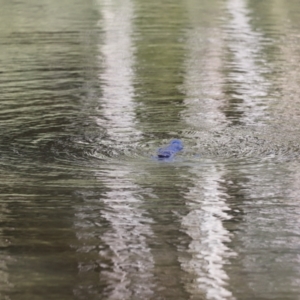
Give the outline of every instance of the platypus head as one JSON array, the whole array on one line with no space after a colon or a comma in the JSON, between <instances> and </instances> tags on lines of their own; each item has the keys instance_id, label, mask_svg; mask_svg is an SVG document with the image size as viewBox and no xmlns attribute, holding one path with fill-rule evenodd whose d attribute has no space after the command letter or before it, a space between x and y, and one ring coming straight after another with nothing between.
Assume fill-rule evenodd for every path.
<instances>
[{"instance_id":1,"label":"platypus head","mask_svg":"<svg viewBox=\"0 0 300 300\"><path fill-rule=\"evenodd\" d=\"M173 139L170 143L171 147L176 151L181 151L183 148L183 144L181 140L177 139Z\"/></svg>"}]
</instances>

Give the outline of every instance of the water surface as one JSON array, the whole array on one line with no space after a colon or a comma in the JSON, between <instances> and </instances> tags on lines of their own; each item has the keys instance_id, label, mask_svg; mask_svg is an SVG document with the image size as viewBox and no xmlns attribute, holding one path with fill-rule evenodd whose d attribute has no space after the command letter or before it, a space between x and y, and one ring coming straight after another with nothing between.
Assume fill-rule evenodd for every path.
<instances>
[{"instance_id":1,"label":"water surface","mask_svg":"<svg viewBox=\"0 0 300 300\"><path fill-rule=\"evenodd\" d=\"M0 299L38 299L204 299L210 300L233 299L299 299L300 285L299 186L300 182L299 107L299 28L300 4L296 1L215 0L211 1L144 1L138 0L56 1L2 1L0 15L0 84L1 88L0 117L0 167L1 171L0 230ZM159 146L167 144L171 138L181 138L186 148L171 162L159 162L151 159Z\"/></svg>"}]
</instances>

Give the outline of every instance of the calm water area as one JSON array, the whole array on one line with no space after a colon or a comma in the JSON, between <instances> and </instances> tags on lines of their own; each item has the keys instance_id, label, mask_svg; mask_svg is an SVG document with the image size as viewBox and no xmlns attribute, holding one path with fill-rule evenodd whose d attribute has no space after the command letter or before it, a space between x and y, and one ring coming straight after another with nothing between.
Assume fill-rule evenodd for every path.
<instances>
[{"instance_id":1,"label":"calm water area","mask_svg":"<svg viewBox=\"0 0 300 300\"><path fill-rule=\"evenodd\" d=\"M300 298L300 4L297 0L65 0L0 0L0 300L98 300L138 300L143 299L166 300L295 300ZM180 138L185 148L173 161L163 162L151 158L160 146L167 144L173 138Z\"/></svg>"}]
</instances>

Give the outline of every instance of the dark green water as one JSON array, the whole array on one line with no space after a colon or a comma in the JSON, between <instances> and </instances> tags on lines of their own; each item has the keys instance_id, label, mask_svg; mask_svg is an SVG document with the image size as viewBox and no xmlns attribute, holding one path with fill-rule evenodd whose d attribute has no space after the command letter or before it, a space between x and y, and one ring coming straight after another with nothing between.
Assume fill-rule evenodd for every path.
<instances>
[{"instance_id":1,"label":"dark green water","mask_svg":"<svg viewBox=\"0 0 300 300\"><path fill-rule=\"evenodd\" d=\"M300 300L300 97L300 5L297 1L217 0L176 0L172 1L114 0L9 1L0 0L0 177L0 299L8 300L63 299L82 299L137 300L141 299L246 300ZM173 162L163 163L151 159L158 147L167 143L172 138L181 138L186 148Z\"/></svg>"}]
</instances>

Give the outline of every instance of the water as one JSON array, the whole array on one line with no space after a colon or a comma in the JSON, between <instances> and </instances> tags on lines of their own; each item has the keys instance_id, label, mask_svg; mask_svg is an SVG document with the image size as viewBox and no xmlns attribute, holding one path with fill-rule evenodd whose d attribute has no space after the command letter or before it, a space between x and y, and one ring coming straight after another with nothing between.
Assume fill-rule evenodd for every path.
<instances>
[{"instance_id":1,"label":"water","mask_svg":"<svg viewBox=\"0 0 300 300\"><path fill-rule=\"evenodd\" d=\"M300 297L299 221L300 209L299 197L300 173L299 45L300 5L297 1L214 0L206 1L146 1L136 0L0 1L0 84L1 88L0 121L0 222L0 299L112 299L202 299L206 300L237 299L262 299L294 300ZM158 147L167 144L171 138L181 138L186 148L171 162L159 162L151 159Z\"/></svg>"}]
</instances>

